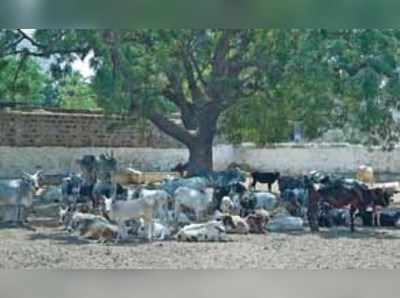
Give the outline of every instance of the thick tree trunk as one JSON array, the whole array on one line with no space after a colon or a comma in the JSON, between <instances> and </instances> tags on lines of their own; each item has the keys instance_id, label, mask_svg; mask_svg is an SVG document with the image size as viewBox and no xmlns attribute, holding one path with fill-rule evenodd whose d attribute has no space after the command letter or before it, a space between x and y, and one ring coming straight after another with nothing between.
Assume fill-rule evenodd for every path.
<instances>
[{"instance_id":1,"label":"thick tree trunk","mask_svg":"<svg viewBox=\"0 0 400 298\"><path fill-rule=\"evenodd\" d=\"M189 115L185 115L186 118L192 117L193 121L192 122L197 124L196 133L191 133L187 123L184 121L185 126L183 127L172 122L162 115L155 113L149 119L161 130L187 146L189 151L189 160L186 169L188 176L193 176L201 172L213 170L213 142L217 127L217 121L220 111L212 105L210 105L197 112L191 111Z\"/></svg>"},{"instance_id":2,"label":"thick tree trunk","mask_svg":"<svg viewBox=\"0 0 400 298\"><path fill-rule=\"evenodd\" d=\"M201 139L198 139L193 145L188 146L189 152L189 159L187 171L188 171L188 176L192 176L202 171L213 171L213 158L212 141L211 143Z\"/></svg>"},{"instance_id":3,"label":"thick tree trunk","mask_svg":"<svg viewBox=\"0 0 400 298\"><path fill-rule=\"evenodd\" d=\"M190 144L188 146L190 153L188 168L188 176L194 175L200 171L213 171L213 143L214 137L216 133L216 129L218 114L216 111L210 110L204 110L204 112L198 115L198 120L199 130L193 142Z\"/></svg>"}]
</instances>

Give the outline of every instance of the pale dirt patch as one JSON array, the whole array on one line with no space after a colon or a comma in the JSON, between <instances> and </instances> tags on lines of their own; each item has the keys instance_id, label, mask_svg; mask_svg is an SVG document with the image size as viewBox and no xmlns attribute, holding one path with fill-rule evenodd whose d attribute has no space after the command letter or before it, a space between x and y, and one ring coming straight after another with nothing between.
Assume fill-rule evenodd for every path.
<instances>
[{"instance_id":1,"label":"pale dirt patch","mask_svg":"<svg viewBox=\"0 0 400 298\"><path fill-rule=\"evenodd\" d=\"M76 269L120 268L175 269L212 269L216 268L227 269L257 268L268 269L325 269L372 268L400 268L400 230L367 228L361 229L353 235L345 228L325 230L318 234L312 234L308 232L287 234L279 233L270 233L266 235L232 235L232 242L220 243L184 243L172 241L147 243L136 241L116 245L112 243L108 244L101 244L91 241L83 241L54 226L50 219L45 220L41 218L35 226L36 232L25 229L7 228L0 229L0 269L26 269L49 268Z\"/></svg>"}]
</instances>

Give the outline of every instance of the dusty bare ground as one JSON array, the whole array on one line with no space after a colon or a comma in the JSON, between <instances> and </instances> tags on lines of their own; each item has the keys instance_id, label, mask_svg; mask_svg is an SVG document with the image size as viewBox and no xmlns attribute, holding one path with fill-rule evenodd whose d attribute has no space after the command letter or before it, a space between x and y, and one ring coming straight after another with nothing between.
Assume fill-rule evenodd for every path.
<instances>
[{"instance_id":1,"label":"dusty bare ground","mask_svg":"<svg viewBox=\"0 0 400 298\"><path fill-rule=\"evenodd\" d=\"M239 269L243 268L276 269L307 269L400 268L400 230L377 228L360 228L352 235L347 228L326 229L317 234L312 234L308 231L301 233L270 233L266 235L231 235L232 241L225 243L185 243L170 241L147 243L134 241L121 244L101 244L91 241L82 241L61 230L53 216L56 212L56 205L36 206L36 216L31 219L35 231L5 227L0 227L0 269L41 268L86 269L141 269ZM400 194L395 197L396 207L400 207Z\"/></svg>"},{"instance_id":2,"label":"dusty bare ground","mask_svg":"<svg viewBox=\"0 0 400 298\"><path fill-rule=\"evenodd\" d=\"M42 268L83 269L108 268L161 268L176 269L185 268L196 269L215 268L232 269L236 268L301 269L388 268L400 268L400 230L367 228L361 229L353 235L345 228L325 230L318 234L312 234L308 232L293 234L270 233L265 235L232 236L232 242L222 243L181 243L172 241L148 243L138 242L132 242L121 244L100 244L93 242L80 240L61 230L57 225L54 218L36 218L31 219L36 231L26 229L0 228L0 268L27 268L31 269Z\"/></svg>"}]
</instances>

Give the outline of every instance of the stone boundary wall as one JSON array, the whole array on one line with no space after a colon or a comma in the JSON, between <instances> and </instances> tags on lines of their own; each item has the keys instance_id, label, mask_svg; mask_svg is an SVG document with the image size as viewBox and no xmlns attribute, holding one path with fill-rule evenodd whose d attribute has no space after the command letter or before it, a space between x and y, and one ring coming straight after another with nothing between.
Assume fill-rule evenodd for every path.
<instances>
[{"instance_id":1,"label":"stone boundary wall","mask_svg":"<svg viewBox=\"0 0 400 298\"><path fill-rule=\"evenodd\" d=\"M21 147L74 147L78 148L85 147L145 147L168 148L182 148L181 144L159 130L149 123L140 125L140 122L128 126L121 117L113 116L106 116L100 113L81 113L61 111L55 112L42 110L24 111L6 111L4 110L0 112L0 146ZM116 129L109 129L112 127Z\"/></svg>"},{"instance_id":2,"label":"stone boundary wall","mask_svg":"<svg viewBox=\"0 0 400 298\"><path fill-rule=\"evenodd\" d=\"M354 173L360 164L368 164L374 167L376 172L398 175L400 171L400 147L391 152L383 152L377 149L370 151L361 146L335 145L330 144L324 145L288 145L273 146L266 148L257 148L249 146L243 146L219 145L214 147L214 166L216 170L223 170L232 162L246 163L256 169L268 171L278 170L286 174L302 174L315 169L331 172L344 173ZM39 167L50 173L55 173L78 170L74 161L85 154L98 154L106 152L110 152L110 148L103 147L81 148L51 147L10 147L0 146L0 178L6 178L17 177L22 170L32 172ZM179 148L116 148L112 149L120 164L124 166L129 166L146 171L167 171L179 162L185 162L188 158L188 150Z\"/></svg>"}]
</instances>

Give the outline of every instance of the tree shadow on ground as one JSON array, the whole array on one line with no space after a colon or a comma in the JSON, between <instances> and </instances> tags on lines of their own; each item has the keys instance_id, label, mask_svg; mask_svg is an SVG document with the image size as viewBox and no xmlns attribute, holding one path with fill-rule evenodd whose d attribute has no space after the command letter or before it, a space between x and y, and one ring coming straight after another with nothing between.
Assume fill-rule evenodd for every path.
<instances>
[{"instance_id":1,"label":"tree shadow on ground","mask_svg":"<svg viewBox=\"0 0 400 298\"><path fill-rule=\"evenodd\" d=\"M400 239L400 231L393 228L374 228L358 227L353 234L348 227L335 227L333 228L320 228L320 231L316 233L312 233L308 227L302 231L269 231L268 234L279 234L291 236L300 237L307 235L315 234L324 239L336 239L340 238L359 239L363 239L367 240L372 239Z\"/></svg>"},{"instance_id":2,"label":"tree shadow on ground","mask_svg":"<svg viewBox=\"0 0 400 298\"><path fill-rule=\"evenodd\" d=\"M363 227L363 228L358 227L353 233L347 228L339 228L341 229L336 228L324 230L319 232L318 234L321 238L326 239L334 239L343 238L365 240L375 239L386 240L400 240L400 230L385 228L386 229L378 228L367 228Z\"/></svg>"},{"instance_id":3,"label":"tree shadow on ground","mask_svg":"<svg viewBox=\"0 0 400 298\"><path fill-rule=\"evenodd\" d=\"M151 243L145 240L131 237L130 239L116 243L113 241L100 242L100 241L77 236L78 235L71 234L64 230L56 232L48 232L50 233L42 232L36 233L29 236L29 240L35 241L36 240L47 240L54 241L58 245L89 245L93 244L97 245L112 246L126 247L133 246L145 245ZM154 241L152 243L159 243Z\"/></svg>"},{"instance_id":4,"label":"tree shadow on ground","mask_svg":"<svg viewBox=\"0 0 400 298\"><path fill-rule=\"evenodd\" d=\"M29 231L36 231L36 229L29 223L17 223L8 222L4 223L0 223L0 230L13 229L23 229Z\"/></svg>"}]
</instances>

